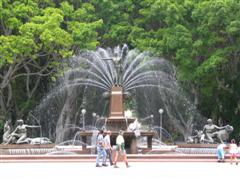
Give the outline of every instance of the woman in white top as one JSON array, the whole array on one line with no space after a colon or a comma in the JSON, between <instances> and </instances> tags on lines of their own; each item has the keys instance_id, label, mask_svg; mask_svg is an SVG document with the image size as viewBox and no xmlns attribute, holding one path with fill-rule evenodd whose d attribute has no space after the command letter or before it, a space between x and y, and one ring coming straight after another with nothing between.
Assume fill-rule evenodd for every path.
<instances>
[{"instance_id":1,"label":"woman in white top","mask_svg":"<svg viewBox=\"0 0 240 180\"><path fill-rule=\"evenodd\" d=\"M122 156L123 154L123 159L126 165L126 167L129 167L127 158L125 148L125 142L123 136L123 132L124 131L120 130L116 140L116 152L114 160L115 168L118 168L117 163L119 152Z\"/></svg>"}]
</instances>

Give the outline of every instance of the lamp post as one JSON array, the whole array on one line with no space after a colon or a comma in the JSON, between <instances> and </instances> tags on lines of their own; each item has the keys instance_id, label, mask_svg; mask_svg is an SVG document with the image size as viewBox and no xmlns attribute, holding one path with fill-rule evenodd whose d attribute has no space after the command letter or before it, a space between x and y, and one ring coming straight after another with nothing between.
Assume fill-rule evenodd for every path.
<instances>
[{"instance_id":1,"label":"lamp post","mask_svg":"<svg viewBox=\"0 0 240 180\"><path fill-rule=\"evenodd\" d=\"M85 117L86 109L82 109L81 111L82 115L83 125L82 129L85 130Z\"/></svg>"},{"instance_id":2,"label":"lamp post","mask_svg":"<svg viewBox=\"0 0 240 180\"><path fill-rule=\"evenodd\" d=\"M161 107L159 110L160 118L160 122L159 126L160 128L159 132L160 138L160 142L162 142L162 132L161 134L162 130L162 115L164 111Z\"/></svg>"},{"instance_id":3,"label":"lamp post","mask_svg":"<svg viewBox=\"0 0 240 180\"><path fill-rule=\"evenodd\" d=\"M94 111L92 114L93 119L92 126L94 126L96 122L96 117L97 115Z\"/></svg>"},{"instance_id":4,"label":"lamp post","mask_svg":"<svg viewBox=\"0 0 240 180\"><path fill-rule=\"evenodd\" d=\"M149 130L151 130L151 128L154 123L154 118L153 120L154 116L152 113L150 116L151 122L149 124Z\"/></svg>"}]
</instances>

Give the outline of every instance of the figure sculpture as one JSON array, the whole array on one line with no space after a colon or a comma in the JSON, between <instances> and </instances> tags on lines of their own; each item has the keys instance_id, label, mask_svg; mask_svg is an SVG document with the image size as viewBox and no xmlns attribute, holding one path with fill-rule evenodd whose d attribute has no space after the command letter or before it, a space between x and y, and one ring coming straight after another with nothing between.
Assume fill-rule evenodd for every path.
<instances>
[{"instance_id":1,"label":"figure sculpture","mask_svg":"<svg viewBox=\"0 0 240 180\"><path fill-rule=\"evenodd\" d=\"M24 124L23 120L21 119L17 120L17 122L18 126L16 128L9 136L6 143L4 144L9 144L14 143L19 144L24 143L28 143L27 138L27 128L38 128L41 126L32 126Z\"/></svg>"},{"instance_id":2,"label":"figure sculpture","mask_svg":"<svg viewBox=\"0 0 240 180\"><path fill-rule=\"evenodd\" d=\"M233 131L233 127L229 125L225 125L227 126L224 126L224 129L217 131L212 135L217 138L220 143L224 143L224 141L225 141L229 138L229 134Z\"/></svg>"},{"instance_id":3,"label":"figure sculpture","mask_svg":"<svg viewBox=\"0 0 240 180\"><path fill-rule=\"evenodd\" d=\"M204 140L207 142L212 143L214 142L213 137L217 136L216 135L216 131L224 129L226 127L219 127L214 124L213 125L212 119L208 119L207 122L208 123L204 126L203 131L203 132L205 136Z\"/></svg>"},{"instance_id":4,"label":"figure sculpture","mask_svg":"<svg viewBox=\"0 0 240 180\"><path fill-rule=\"evenodd\" d=\"M205 136L202 130L195 130L193 135L188 137L187 142L188 143L196 143L194 144L199 143L205 142L204 141Z\"/></svg>"},{"instance_id":5,"label":"figure sculpture","mask_svg":"<svg viewBox=\"0 0 240 180\"><path fill-rule=\"evenodd\" d=\"M121 57L119 57L117 53L114 53L113 61L114 65L116 71L115 84L116 85L118 86L122 84L122 70L123 72L122 68L123 69L122 65L122 61Z\"/></svg>"},{"instance_id":6,"label":"figure sculpture","mask_svg":"<svg viewBox=\"0 0 240 180\"><path fill-rule=\"evenodd\" d=\"M11 130L11 125L10 127L11 120L7 120L4 126L3 142L3 144L7 143L10 136Z\"/></svg>"},{"instance_id":7,"label":"figure sculpture","mask_svg":"<svg viewBox=\"0 0 240 180\"><path fill-rule=\"evenodd\" d=\"M130 123L127 130L131 132L135 132L134 133L136 137L140 136L140 131L141 125L138 120L139 119L134 119L136 120L132 123Z\"/></svg>"},{"instance_id":8,"label":"figure sculpture","mask_svg":"<svg viewBox=\"0 0 240 180\"><path fill-rule=\"evenodd\" d=\"M26 140L25 141L29 144L35 145L44 144L52 144L51 140L45 137L39 137L35 138L26 138Z\"/></svg>"},{"instance_id":9,"label":"figure sculpture","mask_svg":"<svg viewBox=\"0 0 240 180\"><path fill-rule=\"evenodd\" d=\"M200 130L195 130L193 136L188 137L187 142L188 143L217 143L215 142L223 143L228 139L229 135L233 130L233 127L229 125L224 126L220 127L217 126L213 124L212 119L208 119L207 122L207 123L204 127L202 131Z\"/></svg>"},{"instance_id":10,"label":"figure sculpture","mask_svg":"<svg viewBox=\"0 0 240 180\"><path fill-rule=\"evenodd\" d=\"M121 52L119 54L119 49L115 49L113 53L113 57L109 58L102 58L102 60L111 60L113 62L116 73L115 79L114 80L115 86L121 86L123 82L122 83L123 79L123 61L125 58L127 54L128 50L128 48L126 44L124 44L124 45Z\"/></svg>"}]
</instances>

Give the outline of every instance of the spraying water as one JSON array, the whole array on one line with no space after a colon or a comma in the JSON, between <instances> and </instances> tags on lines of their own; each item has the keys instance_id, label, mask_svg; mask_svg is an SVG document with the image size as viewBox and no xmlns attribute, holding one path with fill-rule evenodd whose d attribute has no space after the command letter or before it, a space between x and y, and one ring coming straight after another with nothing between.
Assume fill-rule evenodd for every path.
<instances>
[{"instance_id":1,"label":"spraying water","mask_svg":"<svg viewBox=\"0 0 240 180\"><path fill-rule=\"evenodd\" d=\"M150 114L154 114L154 117L160 116L157 113L160 107L164 109L163 120L163 126L168 132L178 134L185 139L191 134L194 123L201 122L202 118L194 107L182 91L176 78L176 71L174 66L168 61L162 58L152 57L150 53L146 52L141 52L137 50L129 50L126 44L122 48L119 46L112 49L107 49L99 48L95 51L86 51L67 60L67 66L62 75L58 80L55 87L43 100L34 112L34 116L40 120L44 135L49 137L59 143L67 140L76 138L77 129L69 128L69 123L79 128L84 124L89 125L101 122L95 119L91 116L92 112L96 112L99 116L103 117L107 115L108 111L108 101L102 95L110 92L113 86L121 86L125 94L131 94L132 100L125 102L126 106L130 106L134 110L136 115L140 117L145 117ZM83 108L87 110L85 118L80 112ZM158 124L159 118L154 118L154 124Z\"/></svg>"}]
</instances>

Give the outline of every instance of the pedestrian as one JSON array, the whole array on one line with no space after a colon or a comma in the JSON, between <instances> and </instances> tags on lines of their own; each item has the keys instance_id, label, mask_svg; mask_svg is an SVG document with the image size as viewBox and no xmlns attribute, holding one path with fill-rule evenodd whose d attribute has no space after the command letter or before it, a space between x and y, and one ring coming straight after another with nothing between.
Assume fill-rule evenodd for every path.
<instances>
[{"instance_id":1,"label":"pedestrian","mask_svg":"<svg viewBox=\"0 0 240 180\"><path fill-rule=\"evenodd\" d=\"M123 135L123 131L121 130L120 129L119 134L116 139L116 152L114 160L114 168L118 168L117 163L119 152L123 157L123 159L125 163L127 168L129 167L127 158L126 153L125 147L125 143Z\"/></svg>"},{"instance_id":2,"label":"pedestrian","mask_svg":"<svg viewBox=\"0 0 240 180\"><path fill-rule=\"evenodd\" d=\"M229 145L229 151L231 160L230 162L232 165L233 160L236 164L237 166L238 164L237 156L238 152L238 148L236 144L235 139L232 139L230 144Z\"/></svg>"},{"instance_id":3,"label":"pedestrian","mask_svg":"<svg viewBox=\"0 0 240 180\"><path fill-rule=\"evenodd\" d=\"M104 141L103 134L103 130L100 130L98 135L97 138L97 154L96 163L96 167L101 167L101 165L99 164L100 162L101 157L102 159L102 166L108 166L106 164L106 155L107 155L105 150L104 147Z\"/></svg>"},{"instance_id":4,"label":"pedestrian","mask_svg":"<svg viewBox=\"0 0 240 180\"><path fill-rule=\"evenodd\" d=\"M217 152L218 162L224 162L225 160L225 148L227 147L226 144L222 143L220 143L217 147Z\"/></svg>"},{"instance_id":5,"label":"pedestrian","mask_svg":"<svg viewBox=\"0 0 240 180\"><path fill-rule=\"evenodd\" d=\"M109 158L110 165L112 166L113 165L112 156L112 149L110 137L111 136L111 132L112 131L108 130L106 136L104 138L104 145L107 156L107 158Z\"/></svg>"}]
</instances>

